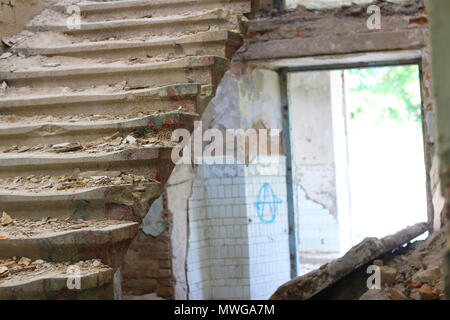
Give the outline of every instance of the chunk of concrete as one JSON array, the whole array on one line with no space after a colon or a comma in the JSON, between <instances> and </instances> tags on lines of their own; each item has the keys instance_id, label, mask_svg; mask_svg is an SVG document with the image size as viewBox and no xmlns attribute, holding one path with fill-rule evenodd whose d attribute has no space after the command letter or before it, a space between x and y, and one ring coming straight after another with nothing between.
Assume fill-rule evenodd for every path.
<instances>
[{"instance_id":1,"label":"chunk of concrete","mask_svg":"<svg viewBox=\"0 0 450 320\"><path fill-rule=\"evenodd\" d=\"M439 280L442 276L441 271L439 267L435 267L429 269L420 271L413 275L412 280L416 282L429 283L431 283Z\"/></svg>"},{"instance_id":2,"label":"chunk of concrete","mask_svg":"<svg viewBox=\"0 0 450 320\"><path fill-rule=\"evenodd\" d=\"M394 288L393 287L390 291L390 296L392 300L398 301L402 301L409 300L409 298L402 292L401 291Z\"/></svg>"},{"instance_id":3,"label":"chunk of concrete","mask_svg":"<svg viewBox=\"0 0 450 320\"><path fill-rule=\"evenodd\" d=\"M397 270L394 268L386 266L382 266L381 268L380 266L381 278L381 283L384 285L391 285L395 283L396 276L397 274Z\"/></svg>"},{"instance_id":4,"label":"chunk of concrete","mask_svg":"<svg viewBox=\"0 0 450 320\"><path fill-rule=\"evenodd\" d=\"M425 284L420 288L419 293L423 301L424 300L436 300L440 297L433 292L433 288L429 285Z\"/></svg>"},{"instance_id":5,"label":"chunk of concrete","mask_svg":"<svg viewBox=\"0 0 450 320\"><path fill-rule=\"evenodd\" d=\"M154 201L143 221L141 228L145 234L150 235L154 237L158 236L166 230L166 226L163 215L163 200L162 195Z\"/></svg>"},{"instance_id":6,"label":"chunk of concrete","mask_svg":"<svg viewBox=\"0 0 450 320\"><path fill-rule=\"evenodd\" d=\"M385 291L381 289L370 289L362 295L359 299L360 300L390 300L389 294Z\"/></svg>"}]
</instances>

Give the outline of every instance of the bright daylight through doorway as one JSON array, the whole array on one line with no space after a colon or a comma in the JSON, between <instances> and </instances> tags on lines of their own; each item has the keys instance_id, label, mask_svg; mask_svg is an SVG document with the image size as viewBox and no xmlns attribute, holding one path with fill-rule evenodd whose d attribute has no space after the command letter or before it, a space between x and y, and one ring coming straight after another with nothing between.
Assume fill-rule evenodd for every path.
<instances>
[{"instance_id":1,"label":"bright daylight through doorway","mask_svg":"<svg viewBox=\"0 0 450 320\"><path fill-rule=\"evenodd\" d=\"M419 70L417 65L346 70L345 72L349 159L352 229L352 244L358 243L365 237L382 237L394 233L408 225L427 220L426 175L424 157Z\"/></svg>"}]
</instances>

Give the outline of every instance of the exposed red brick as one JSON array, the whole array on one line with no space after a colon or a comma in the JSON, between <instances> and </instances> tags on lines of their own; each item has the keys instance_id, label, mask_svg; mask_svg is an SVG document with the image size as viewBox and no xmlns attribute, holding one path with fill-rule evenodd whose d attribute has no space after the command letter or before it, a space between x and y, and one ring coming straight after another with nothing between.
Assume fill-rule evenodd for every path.
<instances>
[{"instance_id":1,"label":"exposed red brick","mask_svg":"<svg viewBox=\"0 0 450 320\"><path fill-rule=\"evenodd\" d=\"M428 23L428 21L427 17L419 17L415 18L410 18L409 21L410 24L423 24Z\"/></svg>"}]
</instances>

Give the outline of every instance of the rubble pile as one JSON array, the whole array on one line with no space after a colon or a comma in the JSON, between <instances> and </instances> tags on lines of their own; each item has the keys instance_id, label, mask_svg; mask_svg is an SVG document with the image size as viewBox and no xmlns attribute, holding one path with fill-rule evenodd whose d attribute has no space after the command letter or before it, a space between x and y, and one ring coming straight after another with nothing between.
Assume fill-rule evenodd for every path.
<instances>
[{"instance_id":1,"label":"rubble pile","mask_svg":"<svg viewBox=\"0 0 450 320\"><path fill-rule=\"evenodd\" d=\"M426 223L419 223L408 227L393 234L380 239L376 238L367 238L349 250L344 256L323 265L319 268L305 275L293 279L284 284L277 289L270 299L273 300L297 300L320 299L357 299L367 290L367 286L366 282L368 277L366 270L367 266L373 264L373 261L386 254L392 252L407 243L428 231L430 226ZM340 285L335 292L327 293L326 298L322 295L330 290ZM363 277L359 278L358 271L363 271ZM357 295L353 292L358 291Z\"/></svg>"},{"instance_id":2,"label":"rubble pile","mask_svg":"<svg viewBox=\"0 0 450 320\"><path fill-rule=\"evenodd\" d=\"M431 236L427 240L411 243L394 252L386 254L372 263L380 267L382 289L378 290L375 289L369 290L361 296L360 300L433 300L444 299L443 292L444 288L443 269L442 262L447 240L444 229L439 232Z\"/></svg>"}]
</instances>

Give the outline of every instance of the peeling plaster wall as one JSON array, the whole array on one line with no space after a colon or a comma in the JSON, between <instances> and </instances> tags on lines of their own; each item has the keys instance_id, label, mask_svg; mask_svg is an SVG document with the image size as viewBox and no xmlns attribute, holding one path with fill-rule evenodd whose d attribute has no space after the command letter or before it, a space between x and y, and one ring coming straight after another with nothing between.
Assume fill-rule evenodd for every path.
<instances>
[{"instance_id":1,"label":"peeling plaster wall","mask_svg":"<svg viewBox=\"0 0 450 320\"><path fill-rule=\"evenodd\" d=\"M336 196L333 135L331 101L330 78L329 72L306 72L304 73L294 73L289 76L289 83L291 126L291 139L293 147L293 160L295 172L294 182L301 186L309 199L320 205L336 217Z\"/></svg>"},{"instance_id":2,"label":"peeling plaster wall","mask_svg":"<svg viewBox=\"0 0 450 320\"><path fill-rule=\"evenodd\" d=\"M339 233L339 225L336 208L337 203L336 190L331 100L330 79L329 72L305 72L290 74L288 83L289 87L292 157L293 170L294 174L293 182L295 187L294 194L299 245L298 250L302 252L340 252Z\"/></svg>"},{"instance_id":3,"label":"peeling plaster wall","mask_svg":"<svg viewBox=\"0 0 450 320\"><path fill-rule=\"evenodd\" d=\"M247 130L259 122L266 128L280 129L282 117L280 107L280 93L279 76L277 72L262 68L252 68L238 63L231 67L234 69L226 73L218 89L215 97L211 102L203 114L202 119L206 128L224 128L237 129L241 128Z\"/></svg>"},{"instance_id":4,"label":"peeling plaster wall","mask_svg":"<svg viewBox=\"0 0 450 320\"><path fill-rule=\"evenodd\" d=\"M15 35L23 30L30 19L44 9L45 5L45 0L0 0L0 38Z\"/></svg>"},{"instance_id":5,"label":"peeling plaster wall","mask_svg":"<svg viewBox=\"0 0 450 320\"><path fill-rule=\"evenodd\" d=\"M300 252L340 253L351 248L350 196L349 195L347 139L346 135L344 93L342 71L315 71L308 72L290 73L288 80L288 87L290 111L292 154L295 192L294 197Z\"/></svg>"}]
</instances>

